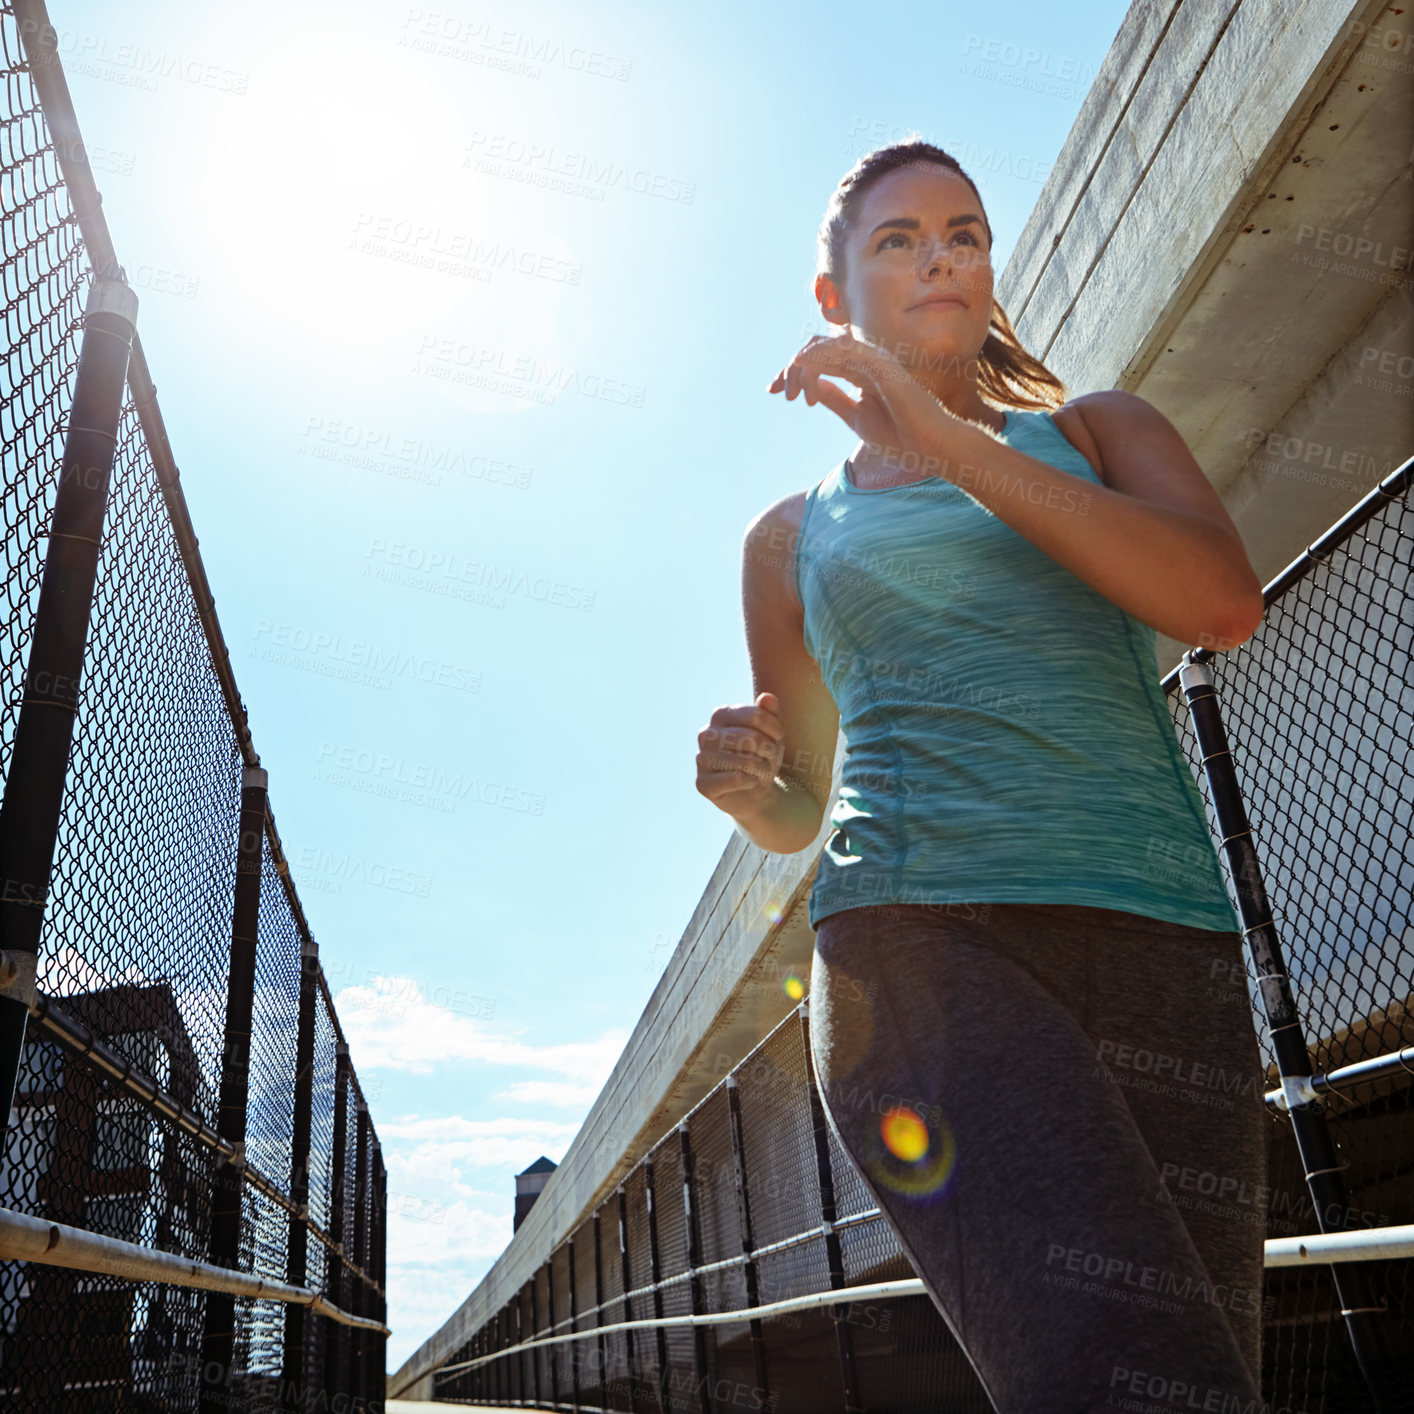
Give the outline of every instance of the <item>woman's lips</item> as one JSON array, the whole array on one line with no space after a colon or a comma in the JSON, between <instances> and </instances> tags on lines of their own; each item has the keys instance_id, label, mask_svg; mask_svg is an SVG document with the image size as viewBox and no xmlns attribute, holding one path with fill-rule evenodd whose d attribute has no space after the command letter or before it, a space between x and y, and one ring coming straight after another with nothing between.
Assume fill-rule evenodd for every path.
<instances>
[{"instance_id":1,"label":"woman's lips","mask_svg":"<svg viewBox=\"0 0 1414 1414\"><path fill-rule=\"evenodd\" d=\"M910 310L953 307L966 308L965 304L959 297L950 296L934 299L930 299L913 306Z\"/></svg>"}]
</instances>

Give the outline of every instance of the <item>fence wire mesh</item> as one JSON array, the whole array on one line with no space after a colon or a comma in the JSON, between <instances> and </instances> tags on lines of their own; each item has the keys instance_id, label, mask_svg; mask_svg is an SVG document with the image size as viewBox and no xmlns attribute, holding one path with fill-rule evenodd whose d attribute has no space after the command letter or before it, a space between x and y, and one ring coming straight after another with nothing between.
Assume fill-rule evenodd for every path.
<instances>
[{"instance_id":1,"label":"fence wire mesh","mask_svg":"<svg viewBox=\"0 0 1414 1414\"><path fill-rule=\"evenodd\" d=\"M73 392L88 274L82 243L48 137L42 112L26 69L12 15L0 13L0 53L4 67L5 101L0 117L0 236L4 249L4 402L0 409L0 459L5 487L0 505L0 543L4 553L5 613L0 628L0 687L0 750L8 761L43 567L44 543L63 446L66 411Z\"/></svg>"},{"instance_id":2,"label":"fence wire mesh","mask_svg":"<svg viewBox=\"0 0 1414 1414\"><path fill-rule=\"evenodd\" d=\"M234 722L131 388L123 403L37 972L39 995L216 1131L223 1071L233 1064L226 1038L245 724ZM269 1301L237 1298L230 1368L214 1370L203 1356L207 1292L15 1261L0 1263L0 1408L58 1413L99 1410L194 1411L214 1401L230 1411L326 1407L336 1388L352 1410L383 1398L383 1337ZM77 202L66 185L11 4L0 6L5 101L0 116L0 226L6 399L0 413L0 538L5 570L5 613L0 628L0 782L8 780L83 335L85 302L94 277L76 209L101 222L94 202ZM264 836L251 1044L246 1059L245 1161L256 1176L242 1183L239 1240L228 1266L284 1282L290 1278L291 1223L306 1226L305 1284L352 1313L386 1319L381 1291L385 1223L377 1136L365 1111L357 1143L359 1088L351 1066L334 1064L340 1028L323 986L314 1005L308 1219L291 1215L302 945L307 939L268 821ZM193 1136L37 1021L30 1022L0 1168L0 1206L199 1261L223 1261L211 1251L214 1176L226 1157L210 1140ZM334 1128L338 1085L349 1113L349 1144L337 1172ZM336 1203L344 1213L342 1255L331 1232ZM297 1334L297 1368L290 1368L291 1333Z\"/></svg>"},{"instance_id":3,"label":"fence wire mesh","mask_svg":"<svg viewBox=\"0 0 1414 1414\"><path fill-rule=\"evenodd\" d=\"M1414 674L1411 669L1414 514L1407 487L1350 534L1270 603L1261 630L1241 649L1210 661L1266 887L1316 1076L1414 1044L1414 851L1410 851L1414 793L1406 768L1414 732ZM1308 1411L1371 1409L1339 1311L1341 1306L1328 1267L1270 1269L1265 1280L1264 1389L1274 1406ZM1347 1183L1350 1226L1381 1227L1414 1222L1413 1072L1402 1070L1386 1079L1328 1093L1320 1100ZM1268 1238L1288 1237L1320 1230L1287 1112L1270 1105ZM1407 1333L1412 1319L1409 1260L1362 1263ZM1270 1036L1257 1022L1267 1091L1281 1084ZM1173 695L1177 729L1190 761L1200 759L1190 720ZM1226 858L1222 861L1230 892L1236 896ZM1199 775L1211 816L1211 793Z\"/></svg>"},{"instance_id":4,"label":"fence wire mesh","mask_svg":"<svg viewBox=\"0 0 1414 1414\"><path fill-rule=\"evenodd\" d=\"M596 1307L587 1285L571 1324L557 1285L553 1318L546 1297L566 1247L562 1243L506 1307L448 1358L435 1386L437 1399L583 1411L656 1409L706 1414L741 1409L803 1414L851 1408L877 1414L988 1414L992 1405L960 1347L927 1296L871 1300L760 1319L766 1384L758 1381L751 1322L623 1331L509 1355L465 1371L450 1368L527 1339L690 1311L733 1311L831 1288L809 1097L808 1031L793 1012L686 1117L687 1163L678 1129L659 1140L575 1233L576 1265L592 1253L602 1299ZM1209 660L1316 1075L1414 1045L1414 855L1409 846L1414 797L1405 769L1414 728L1412 577L1414 522L1407 476L1399 492L1306 573L1278 581L1263 624L1247 644ZM1266 1269L1262 1389L1267 1408L1317 1414L1353 1414L1376 1409L1357 1370L1328 1266ZM1393 1075L1321 1098L1360 1227L1414 1223L1413 1068L1395 1069ZM825 1145L845 1289L915 1275L851 1162L827 1128ZM1320 1232L1285 1110L1270 1106L1268 1238ZM690 1176L698 1267L742 1254L745 1216L755 1250L797 1239L755 1259L756 1301L748 1301L743 1263L700 1274L696 1308L688 1281L684 1176ZM1406 1342L1414 1346L1409 1260L1364 1263ZM1174 675L1165 681L1174 723L1215 826L1210 794L1185 702ZM1254 982L1249 989L1268 1091L1280 1086L1278 1070ZM744 1182L737 1178L727 1095L732 1082L739 1094ZM1161 851L1154 867L1184 869ZM653 1218L644 1198L652 1172Z\"/></svg>"}]
</instances>

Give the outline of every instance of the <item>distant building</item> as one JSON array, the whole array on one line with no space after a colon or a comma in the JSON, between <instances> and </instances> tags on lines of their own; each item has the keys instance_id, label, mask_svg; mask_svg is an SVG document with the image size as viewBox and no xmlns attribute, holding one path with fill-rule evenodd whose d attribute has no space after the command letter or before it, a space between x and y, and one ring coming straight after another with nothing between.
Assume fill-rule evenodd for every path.
<instances>
[{"instance_id":1,"label":"distant building","mask_svg":"<svg viewBox=\"0 0 1414 1414\"><path fill-rule=\"evenodd\" d=\"M516 1176L516 1193L513 1232L517 1230L535 1202L557 1165L543 1155Z\"/></svg>"},{"instance_id":2,"label":"distant building","mask_svg":"<svg viewBox=\"0 0 1414 1414\"><path fill-rule=\"evenodd\" d=\"M208 1153L90 1066L83 1065L31 1024L0 1165L0 1206L164 1251L206 1255L212 1164ZM199 1355L203 1293L179 1286L128 1281L56 1266L19 1262L0 1264L0 1403L8 1408L57 1369L64 1373L63 1395L54 1394L43 1406L49 1414L87 1414L141 1396L144 1414L187 1408L187 1401L169 1402L171 1354ZM208 1116L217 1108L170 985L125 985L53 998L66 1014L112 1045L181 1103Z\"/></svg>"}]
</instances>

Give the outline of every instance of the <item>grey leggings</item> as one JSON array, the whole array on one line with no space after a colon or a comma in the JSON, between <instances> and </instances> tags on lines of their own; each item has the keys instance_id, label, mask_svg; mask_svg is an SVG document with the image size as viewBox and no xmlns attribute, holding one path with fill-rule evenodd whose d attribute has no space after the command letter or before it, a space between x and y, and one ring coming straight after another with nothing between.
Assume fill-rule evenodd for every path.
<instances>
[{"instance_id":1,"label":"grey leggings","mask_svg":"<svg viewBox=\"0 0 1414 1414\"><path fill-rule=\"evenodd\" d=\"M1073 905L951 904L864 907L827 916L817 929L810 992L811 1052L831 1128L851 1158L1000 1414L1079 1414L1083 1411L1259 1410L1267 1131L1261 1065L1238 933L1190 928L1123 911Z\"/></svg>"}]
</instances>

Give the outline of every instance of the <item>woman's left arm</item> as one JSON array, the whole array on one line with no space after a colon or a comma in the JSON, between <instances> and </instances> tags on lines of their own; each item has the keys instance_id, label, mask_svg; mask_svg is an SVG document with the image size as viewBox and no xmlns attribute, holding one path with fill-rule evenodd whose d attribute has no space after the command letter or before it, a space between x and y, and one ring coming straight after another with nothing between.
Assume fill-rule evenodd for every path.
<instances>
[{"instance_id":1,"label":"woman's left arm","mask_svg":"<svg viewBox=\"0 0 1414 1414\"><path fill-rule=\"evenodd\" d=\"M1072 401L1099 449L1104 485L1076 492L1077 477L1007 445L979 426L950 416L933 452L944 476L1102 595L1145 624L1181 642L1221 651L1243 644L1263 621L1263 591L1234 524L1177 429L1145 399L1120 390L1105 390Z\"/></svg>"}]
</instances>

